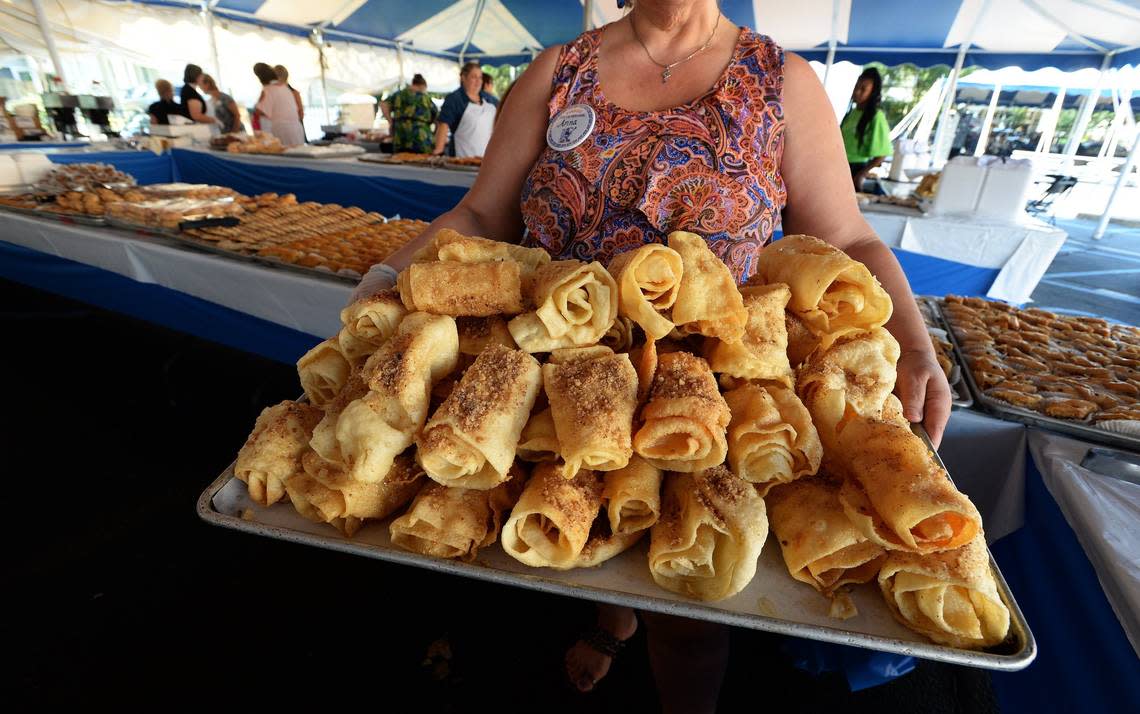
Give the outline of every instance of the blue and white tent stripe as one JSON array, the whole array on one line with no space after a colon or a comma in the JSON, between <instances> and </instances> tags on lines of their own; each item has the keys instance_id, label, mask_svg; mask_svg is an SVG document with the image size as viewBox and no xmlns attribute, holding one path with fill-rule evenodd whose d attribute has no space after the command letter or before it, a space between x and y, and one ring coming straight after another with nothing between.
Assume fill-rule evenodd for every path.
<instances>
[{"instance_id":1,"label":"blue and white tent stripe","mask_svg":"<svg viewBox=\"0 0 1140 714\"><path fill-rule=\"evenodd\" d=\"M726 15L738 24L750 26L811 59L825 59L831 40L835 41L835 59L862 62L874 60L892 64L911 62L922 66L952 64L963 42L969 45L966 63L992 68L1018 66L1027 69L1054 67L1067 70L1101 66L1107 54L1110 66L1140 64L1140 0L795 0L720 0ZM388 44L401 43L409 49L458 58L462 56L501 62L525 61L546 47L568 41L583 30L583 0L342 0L333 3L304 0L217 0L213 10L223 16L296 32L320 27L330 36ZM594 0L591 24L597 26L622 17L615 0ZM194 0L142 0L158 5L199 5Z\"/></svg>"}]
</instances>

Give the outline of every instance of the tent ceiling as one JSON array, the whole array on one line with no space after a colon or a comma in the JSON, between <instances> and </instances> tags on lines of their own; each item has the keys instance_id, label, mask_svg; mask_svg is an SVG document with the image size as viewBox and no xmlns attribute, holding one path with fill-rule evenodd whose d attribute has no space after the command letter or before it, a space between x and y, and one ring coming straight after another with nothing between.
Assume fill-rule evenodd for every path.
<instances>
[{"instance_id":1,"label":"tent ceiling","mask_svg":"<svg viewBox=\"0 0 1140 714\"><path fill-rule=\"evenodd\" d=\"M1114 66L1140 63L1140 0L826 0L721 0L724 11L735 22L771 35L786 48L820 60L826 55L835 15L836 58L859 63L872 60L923 65L952 64L962 42L971 44L966 63L995 68L1018 66L1027 69L1054 67L1066 70L1100 66L1107 52ZM303 31L320 26L335 40L337 34L384 43L401 42L419 50L455 57L466 43L469 55L497 61L526 61L534 51L574 38L582 29L583 0L341 0L319 3L308 0L220 0L215 7L220 15ZM592 24L597 26L621 17L614 0L595 0ZM150 4L199 5L195 0L141 0Z\"/></svg>"}]
</instances>

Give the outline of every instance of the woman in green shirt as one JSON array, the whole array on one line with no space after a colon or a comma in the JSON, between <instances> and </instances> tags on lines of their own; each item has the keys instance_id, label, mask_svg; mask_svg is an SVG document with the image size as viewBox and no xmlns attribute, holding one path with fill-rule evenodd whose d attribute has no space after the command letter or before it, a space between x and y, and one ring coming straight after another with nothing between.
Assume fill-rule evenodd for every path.
<instances>
[{"instance_id":1,"label":"woman in green shirt","mask_svg":"<svg viewBox=\"0 0 1140 714\"><path fill-rule=\"evenodd\" d=\"M893 149L890 139L890 130L884 114L879 108L881 99L882 77L876 69L867 67L859 77L852 94L852 100L855 105L841 121L841 131L855 189L859 192L870 170L880 165L885 157L892 154Z\"/></svg>"}]
</instances>

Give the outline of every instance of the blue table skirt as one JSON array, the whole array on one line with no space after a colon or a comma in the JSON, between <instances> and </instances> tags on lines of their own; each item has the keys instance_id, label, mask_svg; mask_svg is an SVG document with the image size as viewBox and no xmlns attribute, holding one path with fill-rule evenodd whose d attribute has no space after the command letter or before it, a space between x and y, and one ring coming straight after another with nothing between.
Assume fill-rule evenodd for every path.
<instances>
[{"instance_id":1,"label":"blue table skirt","mask_svg":"<svg viewBox=\"0 0 1140 714\"><path fill-rule=\"evenodd\" d=\"M63 149L84 148L90 146L90 142L30 142L0 143L0 151L27 150L56 150Z\"/></svg>"},{"instance_id":2,"label":"blue table skirt","mask_svg":"<svg viewBox=\"0 0 1140 714\"><path fill-rule=\"evenodd\" d=\"M175 149L171 154L180 180L192 183L208 183L227 186L243 194L252 195L269 192L294 193L301 201L314 201L355 206L389 216L398 214L403 217L430 221L456 205L468 191L465 187L435 185L420 181L395 179L386 177L356 175L284 166L268 166L243 163L200 152Z\"/></svg>"},{"instance_id":3,"label":"blue table skirt","mask_svg":"<svg viewBox=\"0 0 1140 714\"><path fill-rule=\"evenodd\" d=\"M178 291L156 285L138 282L115 273L25 248L0 240L0 277L177 330L291 365L321 339Z\"/></svg>"},{"instance_id":4,"label":"blue table skirt","mask_svg":"<svg viewBox=\"0 0 1140 714\"><path fill-rule=\"evenodd\" d=\"M63 164L86 163L105 163L113 165L119 170L134 176L139 184L167 183L178 180L173 160L169 154L157 155L151 152L129 151L76 153L68 154L46 154L53 163Z\"/></svg>"}]
</instances>

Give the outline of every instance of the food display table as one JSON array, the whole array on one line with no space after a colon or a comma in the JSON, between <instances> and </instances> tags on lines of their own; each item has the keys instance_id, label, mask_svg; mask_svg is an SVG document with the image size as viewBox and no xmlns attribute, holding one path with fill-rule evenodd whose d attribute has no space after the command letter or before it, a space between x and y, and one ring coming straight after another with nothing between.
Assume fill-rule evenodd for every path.
<instances>
[{"instance_id":1,"label":"food display table","mask_svg":"<svg viewBox=\"0 0 1140 714\"><path fill-rule=\"evenodd\" d=\"M864 207L863 215L882 240L890 247L999 271L993 283L984 294L988 297L1018 304L1028 302L1030 296L1068 236L1064 231L1028 217L1016 224L990 223L972 218L945 216L927 216L911 213L878 210L873 207Z\"/></svg>"},{"instance_id":2,"label":"food display table","mask_svg":"<svg viewBox=\"0 0 1140 714\"><path fill-rule=\"evenodd\" d=\"M439 168L363 162L353 158L315 160L274 155L244 155L204 149L174 149L171 155L179 180L191 183L208 183L226 186L248 195L270 192L295 193L300 200L350 205L385 214L430 221L457 204L474 182L476 174L468 171L455 171Z\"/></svg>"},{"instance_id":3,"label":"food display table","mask_svg":"<svg viewBox=\"0 0 1140 714\"><path fill-rule=\"evenodd\" d=\"M106 163L134 177L139 184L167 183L177 180L174 165L169 155L157 155L151 152L135 151L116 151L102 152L80 151L62 151L60 152L48 152L47 156L53 163L64 164L87 163Z\"/></svg>"}]
</instances>

